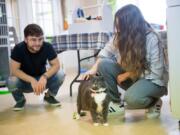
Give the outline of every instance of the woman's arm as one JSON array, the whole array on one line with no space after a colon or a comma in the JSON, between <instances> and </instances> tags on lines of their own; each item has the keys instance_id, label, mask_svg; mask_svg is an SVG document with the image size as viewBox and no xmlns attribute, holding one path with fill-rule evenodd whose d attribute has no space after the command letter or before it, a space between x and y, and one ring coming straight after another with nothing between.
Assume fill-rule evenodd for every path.
<instances>
[{"instance_id":1,"label":"woman's arm","mask_svg":"<svg viewBox=\"0 0 180 135\"><path fill-rule=\"evenodd\" d=\"M118 54L118 52L114 45L113 44L113 38L112 38L99 53L98 58L95 63L91 68L91 69L87 71L87 72L82 75L82 79L85 80L89 79L89 76L94 75L97 73L98 67L99 64L102 58L109 58L114 60Z\"/></svg>"}]
</instances>

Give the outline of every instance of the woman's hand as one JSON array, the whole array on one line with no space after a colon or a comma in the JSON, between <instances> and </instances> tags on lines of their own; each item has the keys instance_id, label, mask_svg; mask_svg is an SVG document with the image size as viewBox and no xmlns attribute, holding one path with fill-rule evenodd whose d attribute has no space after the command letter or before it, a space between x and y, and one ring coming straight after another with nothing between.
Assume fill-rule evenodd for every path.
<instances>
[{"instance_id":1,"label":"woman's hand","mask_svg":"<svg viewBox=\"0 0 180 135\"><path fill-rule=\"evenodd\" d=\"M89 70L83 74L82 73L81 79L86 80L87 80L91 77L90 76L96 75L98 69L98 65L100 61L100 59L97 59L95 63L90 70Z\"/></svg>"},{"instance_id":2,"label":"woman's hand","mask_svg":"<svg viewBox=\"0 0 180 135\"><path fill-rule=\"evenodd\" d=\"M89 70L83 74L82 75L81 79L84 80L89 80L87 79L91 78L89 77L94 75L98 72L93 68Z\"/></svg>"},{"instance_id":3,"label":"woman's hand","mask_svg":"<svg viewBox=\"0 0 180 135\"><path fill-rule=\"evenodd\" d=\"M119 85L130 77L130 72L124 72L126 73L119 74L117 77L117 82Z\"/></svg>"}]
</instances>

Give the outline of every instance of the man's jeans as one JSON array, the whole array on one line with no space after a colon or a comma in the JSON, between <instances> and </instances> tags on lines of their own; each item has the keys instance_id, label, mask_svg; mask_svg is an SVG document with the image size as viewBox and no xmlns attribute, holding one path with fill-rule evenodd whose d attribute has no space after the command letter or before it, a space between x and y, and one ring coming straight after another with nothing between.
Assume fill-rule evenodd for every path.
<instances>
[{"instance_id":1,"label":"man's jeans","mask_svg":"<svg viewBox=\"0 0 180 135\"><path fill-rule=\"evenodd\" d=\"M28 83L16 77L10 77L7 82L9 90L12 92L12 96L13 96L16 102L18 102L24 99L25 99L23 92L24 93L28 93L33 92L33 90L30 83ZM60 71L47 80L47 83L46 88L47 88L49 93L51 96L55 96L57 93L60 87L64 80L65 76L64 72L62 71ZM36 76L38 77L33 77L37 80L41 79L40 78L40 76Z\"/></svg>"}]
</instances>

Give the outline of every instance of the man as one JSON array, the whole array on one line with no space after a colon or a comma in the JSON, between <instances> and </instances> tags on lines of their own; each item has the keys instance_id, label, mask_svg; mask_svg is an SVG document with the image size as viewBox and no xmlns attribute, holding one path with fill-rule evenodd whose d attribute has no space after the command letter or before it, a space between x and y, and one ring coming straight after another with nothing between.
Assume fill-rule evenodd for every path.
<instances>
[{"instance_id":1,"label":"man","mask_svg":"<svg viewBox=\"0 0 180 135\"><path fill-rule=\"evenodd\" d=\"M63 72L58 72L60 67L59 61L56 53L53 48L51 44L48 43L43 41L43 32L41 28L41 27L36 24L28 24L24 30L24 37L25 37L24 41L16 45L13 50L11 56L10 66L12 75L16 77L11 77L8 82L9 89L12 90L12 94L16 102L16 104L13 109L13 110L18 111L24 109L24 107L26 100L23 94L25 92L34 92L36 96L42 94L44 90L48 89L49 90L45 93L44 100L48 103L54 106L60 106L60 102L55 99L54 97L57 93L59 89L59 88L63 82L65 76ZM47 71L46 68L47 61L49 62L50 67Z\"/></svg>"}]
</instances>

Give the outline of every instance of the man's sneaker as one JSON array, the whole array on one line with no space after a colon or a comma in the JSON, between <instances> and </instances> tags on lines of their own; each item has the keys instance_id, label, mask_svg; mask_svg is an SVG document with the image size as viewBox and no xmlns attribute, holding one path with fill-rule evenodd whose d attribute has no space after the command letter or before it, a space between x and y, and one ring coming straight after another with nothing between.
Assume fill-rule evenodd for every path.
<instances>
[{"instance_id":1,"label":"man's sneaker","mask_svg":"<svg viewBox=\"0 0 180 135\"><path fill-rule=\"evenodd\" d=\"M109 107L109 114L113 114L124 115L125 113L125 111L124 104L116 103L110 102Z\"/></svg>"},{"instance_id":2,"label":"man's sneaker","mask_svg":"<svg viewBox=\"0 0 180 135\"><path fill-rule=\"evenodd\" d=\"M23 110L25 105L26 101L25 99L22 100L17 102L13 109L15 111L19 111Z\"/></svg>"},{"instance_id":3,"label":"man's sneaker","mask_svg":"<svg viewBox=\"0 0 180 135\"><path fill-rule=\"evenodd\" d=\"M151 119L155 118L159 118L162 105L162 101L163 100L159 99L154 106L150 107L146 113L147 117L147 118Z\"/></svg>"},{"instance_id":4,"label":"man's sneaker","mask_svg":"<svg viewBox=\"0 0 180 135\"><path fill-rule=\"evenodd\" d=\"M49 95L50 96L44 96L44 101L45 101L51 105L54 106L61 106L60 102L55 99L54 97Z\"/></svg>"}]
</instances>

